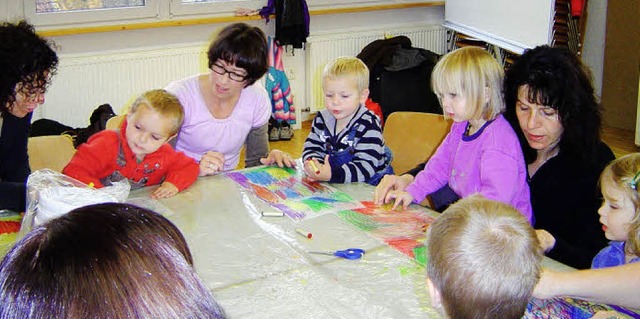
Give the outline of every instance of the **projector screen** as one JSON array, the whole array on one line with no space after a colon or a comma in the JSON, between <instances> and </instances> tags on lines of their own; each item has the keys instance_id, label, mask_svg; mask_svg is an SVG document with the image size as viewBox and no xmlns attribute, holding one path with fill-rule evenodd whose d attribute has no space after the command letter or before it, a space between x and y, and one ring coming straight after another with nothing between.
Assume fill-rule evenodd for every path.
<instances>
[{"instance_id":1,"label":"projector screen","mask_svg":"<svg viewBox=\"0 0 640 319\"><path fill-rule=\"evenodd\" d=\"M552 37L552 26L555 0L445 0L445 21L444 26L451 29L479 39L515 53L521 54L526 48L530 48L543 44L549 44Z\"/></svg>"}]
</instances>

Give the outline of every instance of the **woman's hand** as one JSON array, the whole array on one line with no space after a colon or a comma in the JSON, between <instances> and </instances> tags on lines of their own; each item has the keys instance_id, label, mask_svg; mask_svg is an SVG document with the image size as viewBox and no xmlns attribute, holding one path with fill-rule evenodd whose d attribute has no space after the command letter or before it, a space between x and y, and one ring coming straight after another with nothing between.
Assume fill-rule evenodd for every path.
<instances>
[{"instance_id":1,"label":"woman's hand","mask_svg":"<svg viewBox=\"0 0 640 319\"><path fill-rule=\"evenodd\" d=\"M178 188L173 184L169 182L164 182L151 194L151 198L159 199L162 198L166 198L171 197L175 195L179 192Z\"/></svg>"},{"instance_id":2,"label":"woman's hand","mask_svg":"<svg viewBox=\"0 0 640 319\"><path fill-rule=\"evenodd\" d=\"M224 161L225 163L224 155L221 153L212 151L208 151L201 157L200 164L200 176L211 175L220 172L224 167Z\"/></svg>"},{"instance_id":3,"label":"woman's hand","mask_svg":"<svg viewBox=\"0 0 640 319\"><path fill-rule=\"evenodd\" d=\"M296 165L295 161L292 156L287 153L275 149L271 150L266 158L261 158L260 161L263 165L276 165L279 167L295 167Z\"/></svg>"},{"instance_id":4,"label":"woman's hand","mask_svg":"<svg viewBox=\"0 0 640 319\"><path fill-rule=\"evenodd\" d=\"M374 204L379 205L389 203L391 199L387 197L390 192L395 190L398 191L404 191L409 184L414 180L413 176L409 174L405 174L400 176L394 175L385 175L380 182L376 187L374 191Z\"/></svg>"},{"instance_id":5,"label":"woman's hand","mask_svg":"<svg viewBox=\"0 0 640 319\"><path fill-rule=\"evenodd\" d=\"M555 245L556 241L555 237L552 235L547 231L543 229L536 229L535 231L541 246L545 252L547 252L551 250Z\"/></svg>"},{"instance_id":6,"label":"woman's hand","mask_svg":"<svg viewBox=\"0 0 640 319\"><path fill-rule=\"evenodd\" d=\"M558 296L558 292L556 290L556 286L559 282L559 278L555 278L559 275L559 273L548 269L543 267L540 274L540 279L534 289L533 293L533 297L540 299L546 299L553 298Z\"/></svg>"},{"instance_id":7,"label":"woman's hand","mask_svg":"<svg viewBox=\"0 0 640 319\"><path fill-rule=\"evenodd\" d=\"M329 155L326 155L324 159L324 164L320 163L317 158L310 158L304 162L304 170L308 178L312 180L323 181L330 181L332 173L331 172L331 167L329 163Z\"/></svg>"}]
</instances>

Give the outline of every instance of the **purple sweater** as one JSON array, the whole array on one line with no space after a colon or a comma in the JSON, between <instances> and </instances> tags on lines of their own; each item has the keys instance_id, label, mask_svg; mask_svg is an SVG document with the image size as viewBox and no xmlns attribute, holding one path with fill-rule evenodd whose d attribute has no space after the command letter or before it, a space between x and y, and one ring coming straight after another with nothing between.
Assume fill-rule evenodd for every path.
<instances>
[{"instance_id":1,"label":"purple sweater","mask_svg":"<svg viewBox=\"0 0 640 319\"><path fill-rule=\"evenodd\" d=\"M407 187L407 191L414 197L414 202L419 203L428 195L448 184L455 193L462 197L466 197L475 193L480 193L486 198L510 204L516 208L532 223L533 220L529 188L526 180L527 172L523 154L516 134L503 116L499 115L495 120L488 122L477 132L469 137L464 134L468 121L453 124L451 130L431 158L427 162L424 170L419 173L411 184Z\"/></svg>"}]
</instances>

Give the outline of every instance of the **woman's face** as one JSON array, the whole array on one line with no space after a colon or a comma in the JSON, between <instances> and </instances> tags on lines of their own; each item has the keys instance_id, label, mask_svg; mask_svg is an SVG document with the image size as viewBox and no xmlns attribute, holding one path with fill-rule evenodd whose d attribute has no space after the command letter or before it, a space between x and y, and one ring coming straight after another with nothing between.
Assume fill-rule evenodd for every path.
<instances>
[{"instance_id":1,"label":"woman's face","mask_svg":"<svg viewBox=\"0 0 640 319\"><path fill-rule=\"evenodd\" d=\"M33 112L37 106L45 102L44 92L37 93L33 93L27 92L19 86L17 86L16 91L16 96L14 104L8 106L9 113L19 118L23 118L29 113Z\"/></svg>"},{"instance_id":2,"label":"woman's face","mask_svg":"<svg viewBox=\"0 0 640 319\"><path fill-rule=\"evenodd\" d=\"M240 95L247 82L246 79L247 73L245 69L237 67L233 64L231 64L219 58L211 67L210 77L210 82L212 90L215 96L221 99L232 98Z\"/></svg>"},{"instance_id":3,"label":"woman's face","mask_svg":"<svg viewBox=\"0 0 640 319\"><path fill-rule=\"evenodd\" d=\"M555 148L558 144L562 136L564 130L557 111L551 107L529 102L528 97L529 89L526 84L518 88L518 100L516 103L516 114L521 128L530 147L538 151L549 151Z\"/></svg>"}]
</instances>

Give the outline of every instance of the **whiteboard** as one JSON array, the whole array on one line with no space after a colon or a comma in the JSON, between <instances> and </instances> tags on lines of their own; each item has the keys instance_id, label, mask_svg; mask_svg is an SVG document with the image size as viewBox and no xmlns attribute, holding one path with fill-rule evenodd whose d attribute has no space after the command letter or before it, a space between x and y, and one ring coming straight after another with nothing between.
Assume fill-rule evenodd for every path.
<instances>
[{"instance_id":1,"label":"whiteboard","mask_svg":"<svg viewBox=\"0 0 640 319\"><path fill-rule=\"evenodd\" d=\"M451 29L479 39L515 53L521 54L525 49L544 44L549 44L552 37L552 30L554 7L555 0L445 0L445 21L444 26Z\"/></svg>"}]
</instances>

